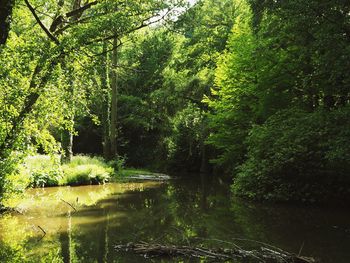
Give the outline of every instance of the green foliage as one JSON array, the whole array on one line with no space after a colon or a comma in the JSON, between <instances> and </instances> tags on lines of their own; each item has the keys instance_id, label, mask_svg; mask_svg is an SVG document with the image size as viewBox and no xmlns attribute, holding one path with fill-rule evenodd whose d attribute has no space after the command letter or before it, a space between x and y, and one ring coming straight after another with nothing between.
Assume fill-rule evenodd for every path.
<instances>
[{"instance_id":1,"label":"green foliage","mask_svg":"<svg viewBox=\"0 0 350 263\"><path fill-rule=\"evenodd\" d=\"M205 98L212 111L209 117L211 132L208 142L219 150L219 156L213 161L234 175L234 193L250 198L266 200L321 202L329 198L349 198L349 192L345 190L349 182L348 175L349 160L348 149L348 117L349 92L347 88L350 82L345 72L349 61L348 43L346 30L348 23L343 18L350 6L342 1L329 1L320 5L318 1L310 1L306 4L296 0L294 1L241 1L236 3L238 13L227 46L227 50L218 62L215 81L216 87L211 91L214 96Z\"/></svg>"},{"instance_id":2,"label":"green foliage","mask_svg":"<svg viewBox=\"0 0 350 263\"><path fill-rule=\"evenodd\" d=\"M113 168L101 159L103 158L83 156L74 156L71 162L67 164L61 165L58 156L51 156L39 155L26 158L23 166L19 170L20 178L28 178L29 182L27 185L31 187L40 187L64 185L70 185L99 184L103 184L109 181L114 173Z\"/></svg>"},{"instance_id":3,"label":"green foliage","mask_svg":"<svg viewBox=\"0 0 350 263\"><path fill-rule=\"evenodd\" d=\"M55 156L35 155L37 156L32 156L28 157L24 160L24 164L19 166L19 175L23 178L28 178L30 187L35 187L56 186L59 184L59 180L63 177L62 170L60 164L59 157Z\"/></svg>"},{"instance_id":4,"label":"green foliage","mask_svg":"<svg viewBox=\"0 0 350 263\"><path fill-rule=\"evenodd\" d=\"M269 118L264 125L254 127L247 140L248 154L247 161L241 166L233 187L235 193L251 198L262 200L268 200L317 202L349 197L350 181L349 172L350 162L348 138L350 134L349 107L330 112L322 110L311 113L295 109L282 111Z\"/></svg>"},{"instance_id":5,"label":"green foliage","mask_svg":"<svg viewBox=\"0 0 350 263\"><path fill-rule=\"evenodd\" d=\"M213 111L209 115L209 123L211 130L208 143L216 147L219 151L219 155L213 162L219 165L229 172L243 161L246 150L242 142L243 142L256 118L256 82L254 73L256 69L255 56L256 40L251 29L250 18L251 20L251 13L248 6L242 2L239 11L239 15L236 17L230 38L227 44L227 49L220 57L216 71L215 81L216 87L212 89L212 97L207 97L205 100Z\"/></svg>"},{"instance_id":6,"label":"green foliage","mask_svg":"<svg viewBox=\"0 0 350 263\"><path fill-rule=\"evenodd\" d=\"M105 167L94 164L82 164L78 165L74 164L67 164L62 167L63 169L64 177L60 180L59 184L62 185L73 185L71 186L80 185L99 184L103 184L109 181L112 173L113 173L113 169L109 168L105 168Z\"/></svg>"},{"instance_id":7,"label":"green foliage","mask_svg":"<svg viewBox=\"0 0 350 263\"><path fill-rule=\"evenodd\" d=\"M74 5L69 1L49 1L34 0L16 4L13 11L13 18L10 22L12 30L5 46L1 46L0 55L0 171L0 197L2 194L6 180L4 177L13 173L21 158L13 157L17 152L24 154L37 152L55 154L61 151L60 146L56 141L62 131L74 132L74 117L81 115L92 117L96 120L96 116L90 116L87 110L88 100L92 98L91 94L95 92L98 87L94 82L92 71L94 58L97 53L101 53L105 42L117 36L121 38L153 22L150 18L158 16L166 9L170 9L183 5L185 1L179 0L161 1L157 0L145 1L133 1L121 7L116 1L88 2L76 1ZM55 184L57 178L49 182L49 178L60 176L49 172L33 172L33 185L40 185L44 183ZM80 12L75 12L84 5ZM67 147L62 140L62 147Z\"/></svg>"},{"instance_id":8,"label":"green foliage","mask_svg":"<svg viewBox=\"0 0 350 263\"><path fill-rule=\"evenodd\" d=\"M31 0L36 17L27 5L15 4L10 34L6 44L0 47L0 198L7 192L18 192L29 180L31 186L102 183L108 181L113 173L110 166L120 173L125 165L152 168L157 170L174 169L198 171L212 158L212 163L234 177L234 193L262 200L292 200L319 201L332 191L344 196L347 192L337 187L346 183L349 163L348 138L349 92L350 78L348 73L350 57L349 3L343 0L327 1L311 1L201 0L180 15L170 14L173 23L158 23L153 27L143 28L166 10L185 5L183 0L168 0L132 1L126 5L111 0L92 2L80 13L72 14L72 2ZM116 147L120 158L108 164L97 158L75 157L71 163L61 166L56 157L39 157L24 160L28 167L18 168L25 155L69 153L73 133L77 142L74 149L89 149L90 154L103 154L108 159L114 157ZM109 42L117 38L118 49ZM43 30L43 26L50 28L50 32Z\"/></svg>"},{"instance_id":9,"label":"green foliage","mask_svg":"<svg viewBox=\"0 0 350 263\"><path fill-rule=\"evenodd\" d=\"M103 184L109 181L114 173L113 168L109 164L105 163L103 159L98 157L78 156L74 156L71 162L62 166L63 178L59 182L60 185L72 185L95 184Z\"/></svg>"},{"instance_id":10,"label":"green foliage","mask_svg":"<svg viewBox=\"0 0 350 263\"><path fill-rule=\"evenodd\" d=\"M170 166L176 170L187 171L198 171L200 167L201 163L200 156L200 145L201 137L203 126L203 116L198 108L194 104L189 104L187 108L177 113L173 120L173 131L172 135L169 139L168 143L169 153L169 158Z\"/></svg>"},{"instance_id":11,"label":"green foliage","mask_svg":"<svg viewBox=\"0 0 350 263\"><path fill-rule=\"evenodd\" d=\"M124 171L126 162L126 157L124 157L118 156L116 160L109 161L108 164L109 165L113 168L116 174L119 174Z\"/></svg>"}]
</instances>

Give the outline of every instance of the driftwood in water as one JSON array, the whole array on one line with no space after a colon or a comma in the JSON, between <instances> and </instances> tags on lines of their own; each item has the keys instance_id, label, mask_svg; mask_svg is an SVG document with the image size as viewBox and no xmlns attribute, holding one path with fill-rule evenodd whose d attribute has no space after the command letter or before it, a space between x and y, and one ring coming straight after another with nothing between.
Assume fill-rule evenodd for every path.
<instances>
[{"instance_id":1,"label":"driftwood in water","mask_svg":"<svg viewBox=\"0 0 350 263\"><path fill-rule=\"evenodd\" d=\"M257 262L282 263L315 263L316 261L312 258L303 257L280 250L276 251L269 248L262 247L258 250L229 249L210 249L201 247L179 246L170 245L152 244L141 242L143 243L129 243L125 245L116 245L115 248L120 251L129 251L148 257L183 257L204 258L217 261L242 260L247 260L251 259Z\"/></svg>"}]
</instances>

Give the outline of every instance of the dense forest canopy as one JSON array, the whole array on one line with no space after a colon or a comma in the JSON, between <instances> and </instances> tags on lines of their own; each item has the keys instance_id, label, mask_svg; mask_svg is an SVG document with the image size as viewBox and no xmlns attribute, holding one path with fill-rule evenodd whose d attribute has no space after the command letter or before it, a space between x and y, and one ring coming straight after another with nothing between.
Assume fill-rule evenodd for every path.
<instances>
[{"instance_id":1,"label":"dense forest canopy","mask_svg":"<svg viewBox=\"0 0 350 263\"><path fill-rule=\"evenodd\" d=\"M69 162L73 153L101 155L106 159L137 167L147 167L160 171L204 172L227 175L233 180L232 189L234 194L258 200L321 202L331 199L349 199L350 176L350 2L345 0L275 1L243 0L200 0L196 1L164 0L131 1L101 0L94 1L68 0L53 1L31 0L1 1L0 19L0 195L10 188L9 178L16 174L25 156L41 153L61 155L62 162Z\"/></svg>"}]
</instances>

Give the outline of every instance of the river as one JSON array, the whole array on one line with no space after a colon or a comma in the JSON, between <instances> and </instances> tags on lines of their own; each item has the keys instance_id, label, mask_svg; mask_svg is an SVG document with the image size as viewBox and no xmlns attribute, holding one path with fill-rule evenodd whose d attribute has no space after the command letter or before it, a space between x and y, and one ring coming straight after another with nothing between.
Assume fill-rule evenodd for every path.
<instances>
[{"instance_id":1,"label":"river","mask_svg":"<svg viewBox=\"0 0 350 263\"><path fill-rule=\"evenodd\" d=\"M25 197L18 202L18 210L23 214L15 213L0 216L0 262L128 262L203 262L183 259L149 259L127 252L118 252L113 247L118 244L143 241L170 244L203 245L211 247L231 247L235 245L247 248L255 248L258 244L249 240L268 243L288 251L314 257L325 263L350 263L350 209L318 208L301 206L250 203L231 197L227 185L214 178L202 178L198 175L197 179L178 179L165 182L154 181L122 182L98 186L60 187L27 190Z\"/></svg>"}]
</instances>

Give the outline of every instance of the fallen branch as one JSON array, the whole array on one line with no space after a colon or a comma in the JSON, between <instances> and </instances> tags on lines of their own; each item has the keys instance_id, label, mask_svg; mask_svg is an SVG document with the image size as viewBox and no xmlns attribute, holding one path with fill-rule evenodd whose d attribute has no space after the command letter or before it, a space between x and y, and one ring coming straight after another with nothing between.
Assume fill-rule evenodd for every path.
<instances>
[{"instance_id":1,"label":"fallen branch","mask_svg":"<svg viewBox=\"0 0 350 263\"><path fill-rule=\"evenodd\" d=\"M78 211L77 210L73 205L66 201L62 199L60 199L60 200L70 206L70 207L74 209L74 211Z\"/></svg>"},{"instance_id":2,"label":"fallen branch","mask_svg":"<svg viewBox=\"0 0 350 263\"><path fill-rule=\"evenodd\" d=\"M38 225L37 227L43 232L43 236L38 240L38 242L42 240L46 235L46 231L40 226Z\"/></svg>"},{"instance_id":3,"label":"fallen branch","mask_svg":"<svg viewBox=\"0 0 350 263\"><path fill-rule=\"evenodd\" d=\"M289 263L316 263L315 259L306 257L302 257L294 254L282 251L283 250L276 251L270 248L261 247L259 250L247 250L235 248L236 249L211 249L199 247L167 245L143 243L129 243L125 245L122 244L114 246L117 251L127 251L136 253L146 257L184 257L208 259L218 261L253 259L257 262L261 262L278 263L282 262Z\"/></svg>"}]
</instances>

